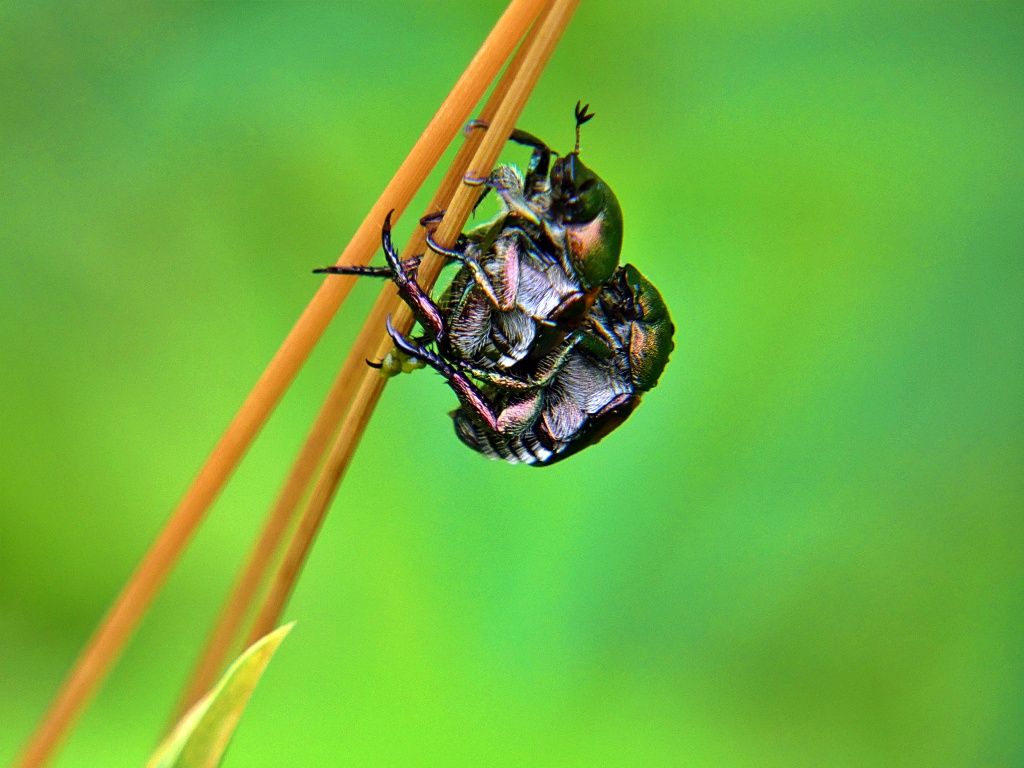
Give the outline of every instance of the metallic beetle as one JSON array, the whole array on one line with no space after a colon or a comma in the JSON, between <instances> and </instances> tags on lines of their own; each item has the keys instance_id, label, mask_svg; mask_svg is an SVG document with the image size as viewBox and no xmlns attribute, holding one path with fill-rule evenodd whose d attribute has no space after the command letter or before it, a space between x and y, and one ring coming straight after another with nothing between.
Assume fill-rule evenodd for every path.
<instances>
[{"instance_id":1,"label":"metallic beetle","mask_svg":"<svg viewBox=\"0 0 1024 768\"><path fill-rule=\"evenodd\" d=\"M469 388L472 384L441 359L426 357L426 362L443 374L460 399L460 408L451 413L458 437L471 448L492 458L541 466L555 463L599 441L628 417L640 402L642 394L655 386L673 348L673 325L658 290L633 265L625 265L603 286L583 326L581 338L542 385L527 390L489 385L473 393ZM422 347L404 346L408 354L423 355ZM409 345L409 340L393 333L397 345Z\"/></svg>"},{"instance_id":2,"label":"metallic beetle","mask_svg":"<svg viewBox=\"0 0 1024 768\"><path fill-rule=\"evenodd\" d=\"M576 149L551 163L552 149L534 136L518 130L509 138L534 149L525 176L511 166L500 166L484 183L498 194L503 208L495 219L461 236L453 248L443 248L428 234L429 247L461 265L437 304L415 279L419 258L402 263L391 241L391 215L386 218L381 236L387 267L330 267L317 272L370 275L392 278L426 334L412 339L387 326L402 357L429 365L443 375L461 402L452 414L458 436L468 447L493 458L541 466L554 463L598 441L631 414L643 393L655 385L672 349L673 328L666 307L655 287L631 265L618 266L622 237L622 212L611 189L579 159L579 128L593 116L576 104ZM440 215L423 219L428 228Z\"/></svg>"},{"instance_id":3,"label":"metallic beetle","mask_svg":"<svg viewBox=\"0 0 1024 768\"><path fill-rule=\"evenodd\" d=\"M622 216L619 204L609 186L579 159L579 128L594 116L578 103L575 110L576 144L573 152L552 162L553 150L537 137L517 129L509 139L534 149L525 175L512 165L500 165L483 183L500 198L501 210L492 220L460 236L452 248L444 248L433 239L431 229L442 213L423 218L429 247L461 266L435 308L423 292L414 291L407 299L445 358L462 360L481 379L499 382L518 366L566 345L569 334L581 323L601 286L611 277L618 265L622 239ZM318 272L403 278L403 272L415 269L418 259L400 267L331 267ZM387 360L386 367L394 373L402 367L403 360Z\"/></svg>"},{"instance_id":4,"label":"metallic beetle","mask_svg":"<svg viewBox=\"0 0 1024 768\"><path fill-rule=\"evenodd\" d=\"M571 330L582 321L602 285L610 279L618 265L622 239L622 211L611 188L580 160L579 142L580 128L594 116L578 103L575 108L576 144L572 152L552 162L553 151L543 141L519 129L509 139L534 149L524 176L512 165L499 166L484 183L499 196L503 209L493 220L468 232L450 249L442 248L428 235L429 246L463 265L441 300L448 328L436 341L444 353L473 363L480 371L511 369L526 358L540 356L559 346Z\"/></svg>"}]
</instances>

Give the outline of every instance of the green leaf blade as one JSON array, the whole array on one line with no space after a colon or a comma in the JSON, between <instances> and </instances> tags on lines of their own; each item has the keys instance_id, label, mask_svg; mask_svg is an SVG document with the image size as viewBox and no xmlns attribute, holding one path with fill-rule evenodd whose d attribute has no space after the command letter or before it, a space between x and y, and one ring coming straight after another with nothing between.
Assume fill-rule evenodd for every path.
<instances>
[{"instance_id":1,"label":"green leaf blade","mask_svg":"<svg viewBox=\"0 0 1024 768\"><path fill-rule=\"evenodd\" d=\"M221 761L248 700L277 649L295 624L291 623L281 627L257 641L235 660L214 688L186 713L147 763L147 768L216 768Z\"/></svg>"}]
</instances>

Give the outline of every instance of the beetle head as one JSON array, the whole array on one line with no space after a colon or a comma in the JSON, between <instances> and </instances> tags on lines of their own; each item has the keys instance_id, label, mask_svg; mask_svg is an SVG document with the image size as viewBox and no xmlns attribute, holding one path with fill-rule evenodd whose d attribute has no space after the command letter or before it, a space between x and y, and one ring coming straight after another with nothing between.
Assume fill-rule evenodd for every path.
<instances>
[{"instance_id":1,"label":"beetle head","mask_svg":"<svg viewBox=\"0 0 1024 768\"><path fill-rule=\"evenodd\" d=\"M579 154L579 139L580 127L594 116L577 102L576 111L576 145L573 152L557 159L553 164L550 173L552 209L563 225L570 259L584 286L588 288L600 285L610 279L618 265L622 240L622 213L617 199L609 186L581 161Z\"/></svg>"}]
</instances>

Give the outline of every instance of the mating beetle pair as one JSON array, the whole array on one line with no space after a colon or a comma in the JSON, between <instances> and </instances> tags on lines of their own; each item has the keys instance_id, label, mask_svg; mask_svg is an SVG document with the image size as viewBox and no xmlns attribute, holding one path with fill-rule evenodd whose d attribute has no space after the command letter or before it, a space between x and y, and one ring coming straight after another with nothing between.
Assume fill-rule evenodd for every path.
<instances>
[{"instance_id":1,"label":"mating beetle pair","mask_svg":"<svg viewBox=\"0 0 1024 768\"><path fill-rule=\"evenodd\" d=\"M429 365L443 375L461 402L452 414L459 439L478 452L515 463L549 465L595 443L625 419L638 404L642 393L655 385L671 352L673 327L663 301L654 286L631 265L618 266L622 237L622 212L612 190L579 159L579 128L593 116L577 103L575 151L552 161L553 151L538 138L517 129L509 138L534 149L525 176L512 166L499 166L484 183L499 195L503 210L495 219L462 235L452 249L440 247L428 233L428 245L461 266L437 304L416 281L417 258L402 264L391 242L389 213L381 236L388 267L330 267L316 272L383 276L393 280L426 334L413 340L387 327L400 353ZM427 227L439 217L430 215L421 222Z\"/></svg>"}]
</instances>

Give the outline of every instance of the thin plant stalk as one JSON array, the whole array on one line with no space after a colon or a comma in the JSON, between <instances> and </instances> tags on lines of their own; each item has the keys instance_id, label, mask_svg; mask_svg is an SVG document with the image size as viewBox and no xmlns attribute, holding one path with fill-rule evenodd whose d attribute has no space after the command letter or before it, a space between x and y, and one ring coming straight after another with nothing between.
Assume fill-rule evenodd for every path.
<instances>
[{"instance_id":1,"label":"thin plant stalk","mask_svg":"<svg viewBox=\"0 0 1024 768\"><path fill-rule=\"evenodd\" d=\"M377 346L385 318L393 311L397 293L392 283L386 283L331 387L303 445L228 597L179 701L172 723L206 692L226 663L233 650L241 646L243 624L256 596L264 582L282 540L286 534L339 425L351 404L367 359L367 351ZM480 141L479 131L473 131L464 141L427 209L428 213L445 208L466 171ZM489 122L510 86L542 18L542 13L516 52L480 114L480 121ZM418 227L403 253L403 259L421 253L425 243L425 231Z\"/></svg>"},{"instance_id":2,"label":"thin plant stalk","mask_svg":"<svg viewBox=\"0 0 1024 768\"><path fill-rule=\"evenodd\" d=\"M48 761L121 652L201 521L349 292L353 283L352 277L323 282L257 382L168 521L86 645L15 764L16 768L38 768ZM339 264L366 264L376 251L379 223L391 208L400 215L450 143L540 9L541 0L513 0L406 157L338 259Z\"/></svg>"},{"instance_id":3,"label":"thin plant stalk","mask_svg":"<svg viewBox=\"0 0 1024 768\"><path fill-rule=\"evenodd\" d=\"M266 633L265 628L277 625L329 507L385 385L386 379L373 370L364 370L355 397L317 480L292 539L276 572L265 599L250 631L250 639ZM578 4L578 0L555 0L539 25L536 36L527 47L522 63L499 105L487 131L469 166L472 177L486 176L493 167L530 94ZM478 198L479 188L464 183L458 187L434 236L443 245L452 245L464 226ZM435 280L445 261L439 254L429 253L420 266L418 279L428 286ZM394 299L392 303L394 325L401 332L408 332L413 322L412 314L404 304ZM390 339L377 326L379 341L373 355L379 359L391 349ZM379 322L372 315L368 322Z\"/></svg>"}]
</instances>

